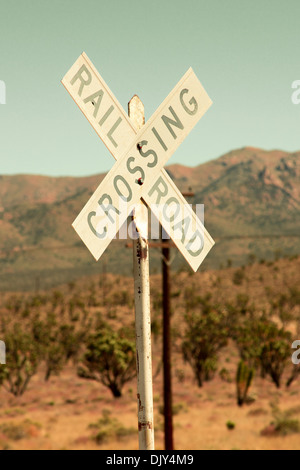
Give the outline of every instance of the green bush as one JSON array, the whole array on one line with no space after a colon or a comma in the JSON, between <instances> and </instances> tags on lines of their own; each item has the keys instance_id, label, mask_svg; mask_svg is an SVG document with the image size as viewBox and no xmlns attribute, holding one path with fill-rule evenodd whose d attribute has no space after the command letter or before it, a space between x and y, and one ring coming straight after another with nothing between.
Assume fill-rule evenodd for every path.
<instances>
[{"instance_id":1,"label":"green bush","mask_svg":"<svg viewBox=\"0 0 300 470\"><path fill-rule=\"evenodd\" d=\"M275 435L284 436L297 433L300 433L300 423L298 419L293 419L290 415L290 411L281 411L276 403L271 403L272 416L274 420L271 424L273 427Z\"/></svg>"},{"instance_id":2,"label":"green bush","mask_svg":"<svg viewBox=\"0 0 300 470\"><path fill-rule=\"evenodd\" d=\"M234 284L237 285L242 285L244 280L245 280L245 273L243 269L238 269L234 272L233 276L233 280L232 278Z\"/></svg>"},{"instance_id":3,"label":"green bush","mask_svg":"<svg viewBox=\"0 0 300 470\"><path fill-rule=\"evenodd\" d=\"M116 418L111 417L111 412L108 410L103 410L102 417L95 423L89 424L89 429L93 429L93 438L99 446L110 439L121 438L134 434L137 432L135 428L127 428L122 425Z\"/></svg>"},{"instance_id":4,"label":"green bush","mask_svg":"<svg viewBox=\"0 0 300 470\"><path fill-rule=\"evenodd\" d=\"M268 374L278 389L281 385L281 381L285 368L290 364L291 350L291 333L287 331L283 328L279 328L275 323L265 318L257 319L253 318L244 322L242 326L238 326L235 330L234 336L240 353L241 359L245 361L252 366L261 368L262 377Z\"/></svg>"},{"instance_id":5,"label":"green bush","mask_svg":"<svg viewBox=\"0 0 300 470\"><path fill-rule=\"evenodd\" d=\"M231 421L227 421L226 425L228 430L234 430L236 425L235 424L235 423Z\"/></svg>"},{"instance_id":6,"label":"green bush","mask_svg":"<svg viewBox=\"0 0 300 470\"><path fill-rule=\"evenodd\" d=\"M78 374L80 377L98 381L110 389L114 397L120 397L122 394L122 389L124 385L135 377L136 373L135 342L130 339L130 333L126 330L122 329L117 332L113 332L110 328L106 327L90 337L86 345L86 352L83 357L82 364L78 369Z\"/></svg>"},{"instance_id":7,"label":"green bush","mask_svg":"<svg viewBox=\"0 0 300 470\"><path fill-rule=\"evenodd\" d=\"M224 325L224 319L221 313L218 312L210 305L210 311L207 303L203 307L204 313L194 313L185 315L186 328L182 344L183 359L189 363L192 368L199 387L203 385L203 380L209 380L217 369L217 360L219 351L227 344L227 340L228 332Z\"/></svg>"},{"instance_id":8,"label":"green bush","mask_svg":"<svg viewBox=\"0 0 300 470\"><path fill-rule=\"evenodd\" d=\"M37 429L41 429L41 425L39 423L33 422L30 420L26 420L20 423L4 423L0 425L0 433L10 440L17 441L26 438L30 437L30 432L32 428L33 427Z\"/></svg>"},{"instance_id":9,"label":"green bush","mask_svg":"<svg viewBox=\"0 0 300 470\"><path fill-rule=\"evenodd\" d=\"M6 365L0 367L0 385L3 385L6 390L16 396L21 396L25 392L32 377L36 374L38 366L41 360L38 346L31 335L23 331L19 325L14 325L11 329L5 333L4 339L6 346Z\"/></svg>"}]
</instances>

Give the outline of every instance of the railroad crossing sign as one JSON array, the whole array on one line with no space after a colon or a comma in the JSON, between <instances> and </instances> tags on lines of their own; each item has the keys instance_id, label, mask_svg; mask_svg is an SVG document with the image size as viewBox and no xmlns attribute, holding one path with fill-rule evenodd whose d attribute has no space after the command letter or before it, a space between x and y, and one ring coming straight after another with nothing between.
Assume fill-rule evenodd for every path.
<instances>
[{"instance_id":1,"label":"railroad crossing sign","mask_svg":"<svg viewBox=\"0 0 300 470\"><path fill-rule=\"evenodd\" d=\"M96 190L74 222L73 227L94 256L98 260L141 198L145 201L188 262L195 272L214 244L213 240L204 227L202 223L163 168L167 161L210 106L212 102L191 68L186 73L152 116L141 129L137 130L85 53L83 53L63 78L62 83L114 157L117 161Z\"/></svg>"}]
</instances>

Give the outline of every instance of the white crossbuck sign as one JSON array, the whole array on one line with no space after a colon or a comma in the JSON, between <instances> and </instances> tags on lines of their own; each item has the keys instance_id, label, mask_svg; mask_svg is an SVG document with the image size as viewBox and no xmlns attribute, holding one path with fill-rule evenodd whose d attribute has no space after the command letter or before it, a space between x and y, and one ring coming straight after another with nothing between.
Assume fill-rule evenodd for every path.
<instances>
[{"instance_id":1,"label":"white crossbuck sign","mask_svg":"<svg viewBox=\"0 0 300 470\"><path fill-rule=\"evenodd\" d=\"M210 106L212 102L191 68L186 73L144 126L138 131L85 53L83 53L63 78L62 83L93 127L101 139L117 161L96 190L72 225L94 257L98 260L141 198L152 211L188 262L195 272L214 244L213 240L203 225L163 167L184 139Z\"/></svg>"}]
</instances>

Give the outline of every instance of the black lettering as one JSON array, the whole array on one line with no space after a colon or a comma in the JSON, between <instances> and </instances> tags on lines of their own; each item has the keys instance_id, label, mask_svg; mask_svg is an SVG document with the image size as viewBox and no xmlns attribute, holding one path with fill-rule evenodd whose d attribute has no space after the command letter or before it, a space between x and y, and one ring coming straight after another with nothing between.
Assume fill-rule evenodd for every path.
<instances>
[{"instance_id":1,"label":"black lettering","mask_svg":"<svg viewBox=\"0 0 300 470\"><path fill-rule=\"evenodd\" d=\"M181 230L181 241L183 244L186 238L186 235L188 231L189 227L191 221L189 217L186 217L186 218L180 221L176 224L173 227L173 232L174 232L179 229ZM186 224L186 220L187 222L187 227Z\"/></svg>"},{"instance_id":2,"label":"black lettering","mask_svg":"<svg viewBox=\"0 0 300 470\"><path fill-rule=\"evenodd\" d=\"M91 101L94 106L94 111L93 116L96 117L103 97L103 92L104 91L100 90L96 92L84 99L84 103Z\"/></svg>"},{"instance_id":3,"label":"black lettering","mask_svg":"<svg viewBox=\"0 0 300 470\"><path fill-rule=\"evenodd\" d=\"M193 257L197 257L202 251L204 246L204 242L202 234L197 229L192 239L187 243L186 248L187 250ZM201 239L200 240L200 247L198 250L194 251L193 252L192 247L197 238Z\"/></svg>"},{"instance_id":4,"label":"black lettering","mask_svg":"<svg viewBox=\"0 0 300 470\"><path fill-rule=\"evenodd\" d=\"M139 166L137 166L133 168L130 167L131 162L134 162L135 160L135 158L133 157L129 157L126 164L128 171L132 174L137 173L135 172L140 172L140 177L143 182L145 178L145 174L143 168Z\"/></svg>"},{"instance_id":5,"label":"black lettering","mask_svg":"<svg viewBox=\"0 0 300 470\"><path fill-rule=\"evenodd\" d=\"M168 149L166 145L159 134L158 133L154 126L152 129L152 131L153 133L164 150L167 151Z\"/></svg>"},{"instance_id":6,"label":"black lettering","mask_svg":"<svg viewBox=\"0 0 300 470\"><path fill-rule=\"evenodd\" d=\"M191 109L189 109L186 105L183 100L183 96L190 91L187 89L183 89L180 94L180 101L183 108L189 115L195 115L198 110L198 104L194 97L191 98L189 102L190 105L194 107Z\"/></svg>"},{"instance_id":7,"label":"black lettering","mask_svg":"<svg viewBox=\"0 0 300 470\"><path fill-rule=\"evenodd\" d=\"M115 221L114 219L110 213L112 211L119 215L120 213L120 211L112 205L112 197L107 194L105 194L99 199L98 204L110 220L113 224ZM106 199L108 202L105 206L104 202Z\"/></svg>"},{"instance_id":8,"label":"black lettering","mask_svg":"<svg viewBox=\"0 0 300 470\"><path fill-rule=\"evenodd\" d=\"M166 202L164 205L163 210L163 214L165 218L166 219L171 222L175 222L174 221L178 216L180 212L180 205L178 201L175 197L170 197ZM169 217L167 212L172 203L176 204L175 205L175 209L174 213L170 216Z\"/></svg>"},{"instance_id":9,"label":"black lettering","mask_svg":"<svg viewBox=\"0 0 300 470\"><path fill-rule=\"evenodd\" d=\"M114 109L114 106L111 105L101 119L100 118L99 125L102 126L103 124L107 119Z\"/></svg>"},{"instance_id":10,"label":"black lettering","mask_svg":"<svg viewBox=\"0 0 300 470\"><path fill-rule=\"evenodd\" d=\"M138 149L140 154L143 158L147 158L148 156L153 155L153 161L148 163L147 166L151 168L156 166L157 164L158 159L157 155L155 151L151 149L145 152L144 152L142 148L143 146L148 144L148 141L141 141L139 146Z\"/></svg>"},{"instance_id":11,"label":"black lettering","mask_svg":"<svg viewBox=\"0 0 300 470\"><path fill-rule=\"evenodd\" d=\"M114 179L114 187L117 193L124 201L129 202L132 198L132 191L128 183L123 176L119 175L117 175ZM126 188L128 193L127 198L120 189L119 186L119 181L121 181L124 185Z\"/></svg>"},{"instance_id":12,"label":"black lettering","mask_svg":"<svg viewBox=\"0 0 300 470\"><path fill-rule=\"evenodd\" d=\"M152 196L154 192L157 192L157 198L155 204L159 204L162 197L165 197L168 193L168 187L161 176L160 176L150 190L148 194L150 196Z\"/></svg>"},{"instance_id":13,"label":"black lettering","mask_svg":"<svg viewBox=\"0 0 300 470\"><path fill-rule=\"evenodd\" d=\"M74 85L78 79L79 80L81 81L80 86L78 91L78 95L81 96L82 94L83 88L91 83L92 79L92 77L89 71L85 65L83 64L79 70L75 75L71 81L71 85ZM87 74L86 75L86 78L83 77L83 73Z\"/></svg>"},{"instance_id":14,"label":"black lettering","mask_svg":"<svg viewBox=\"0 0 300 470\"><path fill-rule=\"evenodd\" d=\"M117 120L111 128L107 134L107 136L111 141L115 147L118 147L118 145L112 136L112 135L116 129L122 121L122 119L121 117L117 119ZM104 119L102 118L100 122Z\"/></svg>"},{"instance_id":15,"label":"black lettering","mask_svg":"<svg viewBox=\"0 0 300 470\"><path fill-rule=\"evenodd\" d=\"M105 226L102 233L100 234L94 227L91 220L93 220L91 219L97 215L95 211L93 211L89 213L87 218L88 224L91 230L97 237L101 239L104 238L107 232L107 227Z\"/></svg>"},{"instance_id":16,"label":"black lettering","mask_svg":"<svg viewBox=\"0 0 300 470\"><path fill-rule=\"evenodd\" d=\"M164 115L163 114L162 119L166 126L175 140L177 137L174 131L171 126L171 125L180 129L184 129L184 127L183 125L176 114L171 105L169 108L169 109L172 114L174 118L174 119L171 118Z\"/></svg>"}]
</instances>

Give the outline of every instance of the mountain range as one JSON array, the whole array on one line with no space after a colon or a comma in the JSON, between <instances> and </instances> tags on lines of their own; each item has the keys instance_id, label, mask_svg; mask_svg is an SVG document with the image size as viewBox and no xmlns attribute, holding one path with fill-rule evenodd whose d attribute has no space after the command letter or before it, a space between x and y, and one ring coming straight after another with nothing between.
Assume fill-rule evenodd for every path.
<instances>
[{"instance_id":1,"label":"mountain range","mask_svg":"<svg viewBox=\"0 0 300 470\"><path fill-rule=\"evenodd\" d=\"M194 195L188 202L205 204L205 225L216 243L200 269L217 268L224 264L242 265L249 259L269 260L275 256L291 256L300 252L300 152L289 153L279 150L268 151L250 147L244 147L230 152L216 159L192 168L178 164L167 166L167 171L182 192L193 191ZM21 290L45 288L83 276L105 270L130 275L132 270L131 254L122 241L114 241L97 264L70 225L106 174L85 177L51 177L35 175L0 175L0 290ZM172 267L176 269L190 269L175 248ZM159 270L160 253L155 247L151 252L151 271Z\"/></svg>"}]
</instances>

